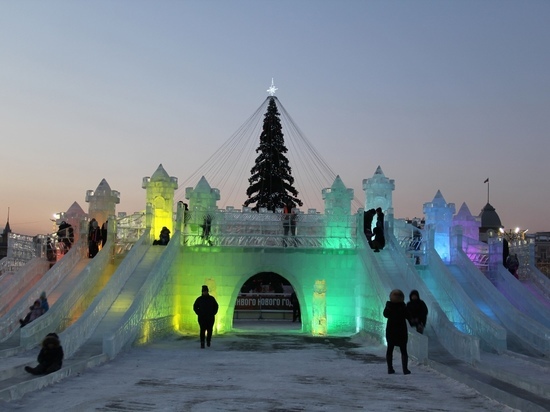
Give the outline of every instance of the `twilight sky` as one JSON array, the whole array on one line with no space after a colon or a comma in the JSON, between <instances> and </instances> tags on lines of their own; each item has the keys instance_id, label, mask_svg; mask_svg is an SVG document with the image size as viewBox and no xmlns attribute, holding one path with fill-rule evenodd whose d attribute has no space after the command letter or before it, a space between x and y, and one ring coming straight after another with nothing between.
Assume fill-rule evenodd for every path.
<instances>
[{"instance_id":1,"label":"twilight sky","mask_svg":"<svg viewBox=\"0 0 550 412\"><path fill-rule=\"evenodd\" d=\"M145 209L145 193L140 183L162 163L169 175L178 177L182 192L199 181L185 181L248 120L265 99L273 77L279 101L323 158L363 202L362 180L371 177L379 164L396 186L393 198L395 217L423 216L422 208L440 189L447 202L455 203L457 211L464 201L476 216L487 202L486 178L490 177L490 200L506 228L522 227L532 232L549 230L550 183L546 169L550 148L550 1L545 0L379 1L238 0L228 1L146 1L134 0L56 1L0 0L0 163L0 225L2 229L10 206L10 226L15 233L33 234L50 232L52 212L66 211L76 200L86 212L85 191L96 188L103 177L122 197L116 210L131 213Z\"/></svg>"}]
</instances>

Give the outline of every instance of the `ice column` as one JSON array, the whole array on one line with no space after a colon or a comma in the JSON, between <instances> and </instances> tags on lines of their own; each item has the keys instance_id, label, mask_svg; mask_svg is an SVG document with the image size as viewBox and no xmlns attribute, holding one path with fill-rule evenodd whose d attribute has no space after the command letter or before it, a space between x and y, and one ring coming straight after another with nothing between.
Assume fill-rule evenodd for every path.
<instances>
[{"instance_id":1,"label":"ice column","mask_svg":"<svg viewBox=\"0 0 550 412\"><path fill-rule=\"evenodd\" d=\"M178 179L175 177L170 177L161 164L160 164L157 169L151 177L143 177L142 188L146 189L146 203L152 206L150 226L152 239L158 238L163 227L168 228L172 233L174 229L173 220L173 213L174 193L178 186Z\"/></svg>"},{"instance_id":2,"label":"ice column","mask_svg":"<svg viewBox=\"0 0 550 412\"><path fill-rule=\"evenodd\" d=\"M326 293L327 289L325 280L316 280L314 285L314 289L312 303L312 334L315 336L323 336L327 335L327 328L326 305Z\"/></svg>"},{"instance_id":3,"label":"ice column","mask_svg":"<svg viewBox=\"0 0 550 412\"><path fill-rule=\"evenodd\" d=\"M425 203L423 209L425 216L425 225L432 228L434 233L434 247L443 261L450 262L450 234L452 223L452 219L455 212L455 207L454 203L447 204L440 191L438 190L432 202Z\"/></svg>"},{"instance_id":4,"label":"ice column","mask_svg":"<svg viewBox=\"0 0 550 412\"><path fill-rule=\"evenodd\" d=\"M89 203L88 215L90 220L94 217L101 228L103 223L107 221L109 217L116 215L116 204L120 203L120 194L118 191L112 190L106 180L102 179L96 190L87 190L85 201Z\"/></svg>"}]
</instances>

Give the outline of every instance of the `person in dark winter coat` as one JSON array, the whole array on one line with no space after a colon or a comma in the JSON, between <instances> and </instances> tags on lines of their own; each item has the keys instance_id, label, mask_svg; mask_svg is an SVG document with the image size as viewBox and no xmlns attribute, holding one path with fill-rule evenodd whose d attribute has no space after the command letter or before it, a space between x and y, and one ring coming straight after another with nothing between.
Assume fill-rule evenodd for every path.
<instances>
[{"instance_id":1,"label":"person in dark winter coat","mask_svg":"<svg viewBox=\"0 0 550 412\"><path fill-rule=\"evenodd\" d=\"M420 299L419 294L417 290L411 290L409 297L409 301L407 304L407 308L409 312L410 316L410 325L416 328L417 331L422 334L426 325L427 317L428 313L428 309L424 301Z\"/></svg>"},{"instance_id":2,"label":"person in dark winter coat","mask_svg":"<svg viewBox=\"0 0 550 412\"><path fill-rule=\"evenodd\" d=\"M404 301L404 293L398 289L394 289L390 294L390 300L386 302L385 308L382 315L387 318L386 333L387 347L386 358L388 369L388 374L396 373L393 367L393 351L396 346L400 348L402 364L403 374L407 375L411 373L408 367L408 357L407 348L408 336L407 321L410 321L410 316L408 312L407 307Z\"/></svg>"},{"instance_id":3,"label":"person in dark winter coat","mask_svg":"<svg viewBox=\"0 0 550 412\"><path fill-rule=\"evenodd\" d=\"M198 317L198 321L200 328L200 338L201 348L205 348L205 339L208 347L211 347L211 341L213 328L215 321L215 316L218 310L218 304L215 298L209 294L209 290L207 285L202 285L202 295L197 298L194 303L193 308Z\"/></svg>"},{"instance_id":4,"label":"person in dark winter coat","mask_svg":"<svg viewBox=\"0 0 550 412\"><path fill-rule=\"evenodd\" d=\"M374 237L372 241L371 242L371 248L375 251L373 252L378 252L384 248L385 246L385 238L382 230L381 230L378 226L374 228Z\"/></svg>"},{"instance_id":5,"label":"person in dark winter coat","mask_svg":"<svg viewBox=\"0 0 550 412\"><path fill-rule=\"evenodd\" d=\"M372 230L372 225L373 219L376 214L376 213L375 209L370 209L364 212L363 230L368 242L369 246L373 249L372 242L373 233Z\"/></svg>"},{"instance_id":6,"label":"person in dark winter coat","mask_svg":"<svg viewBox=\"0 0 550 412\"><path fill-rule=\"evenodd\" d=\"M301 321L301 315L299 301L298 299L295 291L294 290L290 296L290 302L292 306L293 315L292 316L293 319L292 322L296 322L297 319L300 323Z\"/></svg>"},{"instance_id":7,"label":"person in dark winter coat","mask_svg":"<svg viewBox=\"0 0 550 412\"><path fill-rule=\"evenodd\" d=\"M72 225L64 221L62 221L59 226L59 228L57 232L58 240L63 243L66 252L70 249L74 241L74 231Z\"/></svg>"},{"instance_id":8,"label":"person in dark winter coat","mask_svg":"<svg viewBox=\"0 0 550 412\"><path fill-rule=\"evenodd\" d=\"M89 222L88 235L88 242L89 252L88 254L90 258L94 258L99 251L99 245L101 241L101 230L99 227L98 223L95 218L91 218L93 219Z\"/></svg>"},{"instance_id":9,"label":"person in dark winter coat","mask_svg":"<svg viewBox=\"0 0 550 412\"><path fill-rule=\"evenodd\" d=\"M41 300L36 300L33 305L29 308L29 312L27 314L24 319L19 319L20 324L20 328L35 320L43 314L44 314L44 310L41 304Z\"/></svg>"},{"instance_id":10,"label":"person in dark winter coat","mask_svg":"<svg viewBox=\"0 0 550 412\"><path fill-rule=\"evenodd\" d=\"M61 369L64 355L63 350L58 335L55 333L49 333L44 339L42 343L42 347L37 358L38 362L37 366L33 368L29 366L25 366L25 371L34 375L42 375L51 373Z\"/></svg>"}]
</instances>

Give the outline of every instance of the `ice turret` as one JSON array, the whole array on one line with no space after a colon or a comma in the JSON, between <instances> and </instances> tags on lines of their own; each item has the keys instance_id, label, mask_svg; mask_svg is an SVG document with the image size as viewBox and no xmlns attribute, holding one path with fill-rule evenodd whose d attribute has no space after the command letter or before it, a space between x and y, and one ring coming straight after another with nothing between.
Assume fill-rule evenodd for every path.
<instances>
[{"instance_id":1,"label":"ice turret","mask_svg":"<svg viewBox=\"0 0 550 412\"><path fill-rule=\"evenodd\" d=\"M338 175L330 188L326 188L322 190L322 195L325 202L325 214L327 215L326 228L326 236L327 242L326 247L341 247L342 243L346 239L350 238L351 234L350 216L351 212L351 204L354 194L353 189L348 189Z\"/></svg>"},{"instance_id":2,"label":"ice turret","mask_svg":"<svg viewBox=\"0 0 550 412\"><path fill-rule=\"evenodd\" d=\"M464 237L475 239L477 242L479 235L479 231L480 223L478 219L472 215L466 203L463 203L460 208L457 214L453 217L452 222L452 227L458 226L462 226L462 233Z\"/></svg>"},{"instance_id":3,"label":"ice turret","mask_svg":"<svg viewBox=\"0 0 550 412\"><path fill-rule=\"evenodd\" d=\"M374 209L380 207L384 213L387 213L389 209L393 209L392 200L392 193L395 189L395 183L394 179L390 179L385 176L380 166L378 166L373 176L373 177L363 180L363 189L365 192L365 210Z\"/></svg>"},{"instance_id":4,"label":"ice turret","mask_svg":"<svg viewBox=\"0 0 550 412\"><path fill-rule=\"evenodd\" d=\"M120 194L117 190L112 190L106 180L102 179L96 190L88 190L86 193L86 197L85 201L89 203L88 216L90 219L95 218L100 226L111 216L115 215L116 211L116 204L120 203Z\"/></svg>"},{"instance_id":5,"label":"ice turret","mask_svg":"<svg viewBox=\"0 0 550 412\"><path fill-rule=\"evenodd\" d=\"M190 187L186 188L185 198L189 200L189 209L193 212L197 210L210 211L217 210L217 201L220 200L220 194L219 189L212 188L204 176L202 176L195 188Z\"/></svg>"},{"instance_id":6,"label":"ice turret","mask_svg":"<svg viewBox=\"0 0 550 412\"><path fill-rule=\"evenodd\" d=\"M455 212L455 203L447 203L439 190L438 190L432 202L425 203L423 209L425 216L425 225L433 230L434 242L434 246L443 261L450 262L450 235L452 223L452 219Z\"/></svg>"},{"instance_id":7,"label":"ice turret","mask_svg":"<svg viewBox=\"0 0 550 412\"><path fill-rule=\"evenodd\" d=\"M322 190L322 196L325 203L325 213L328 215L350 215L351 211L351 204L354 194L353 189L347 189L339 175L337 176L330 188L326 188Z\"/></svg>"},{"instance_id":8,"label":"ice turret","mask_svg":"<svg viewBox=\"0 0 550 412\"><path fill-rule=\"evenodd\" d=\"M202 176L195 188L187 187L186 190L185 196L189 201L189 209L191 214L190 229L192 233L197 232L200 226L208 224L208 228L212 223L212 212L217 211L217 201L220 200L220 193L218 188L212 188L204 176Z\"/></svg>"},{"instance_id":9,"label":"ice turret","mask_svg":"<svg viewBox=\"0 0 550 412\"><path fill-rule=\"evenodd\" d=\"M161 163L151 177L143 177L142 188L146 189L146 203L152 207L150 220L147 221L147 225L151 230L151 236L157 239L163 227L168 228L172 233L173 229L173 215L174 193L178 186L178 179L175 177L170 177Z\"/></svg>"}]
</instances>

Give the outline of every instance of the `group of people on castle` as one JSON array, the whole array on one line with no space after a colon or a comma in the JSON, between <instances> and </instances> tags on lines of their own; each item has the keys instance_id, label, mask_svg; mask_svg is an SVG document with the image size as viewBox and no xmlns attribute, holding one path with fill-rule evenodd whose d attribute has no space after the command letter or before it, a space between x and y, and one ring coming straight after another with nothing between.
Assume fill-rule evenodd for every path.
<instances>
[{"instance_id":1,"label":"group of people on castle","mask_svg":"<svg viewBox=\"0 0 550 412\"><path fill-rule=\"evenodd\" d=\"M374 252L378 252L385 247L384 224L384 214L381 208L379 207L375 209L373 208L364 212L364 233L367 239L369 245ZM374 217L376 217L376 222L374 228L372 228Z\"/></svg>"},{"instance_id":2,"label":"group of people on castle","mask_svg":"<svg viewBox=\"0 0 550 412\"><path fill-rule=\"evenodd\" d=\"M88 228L88 233L87 237L88 243L88 257L93 258L96 256L100 249L104 247L107 240L107 236L108 220L100 227L96 219L92 218L89 223Z\"/></svg>"}]
</instances>

